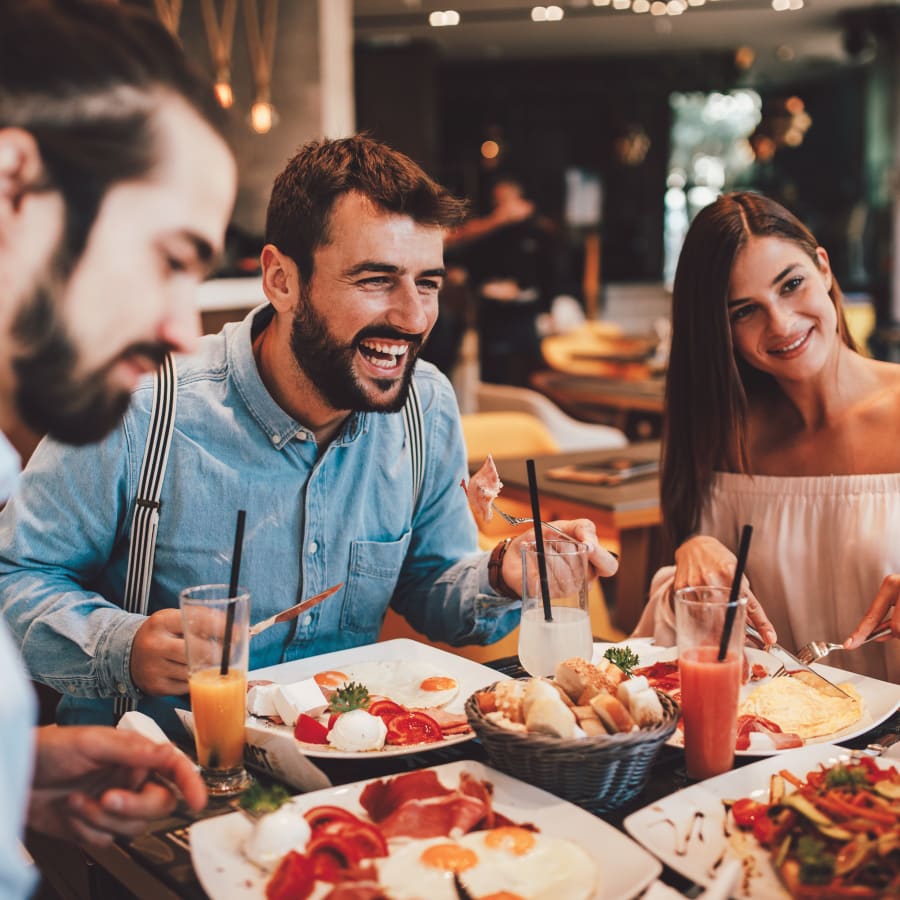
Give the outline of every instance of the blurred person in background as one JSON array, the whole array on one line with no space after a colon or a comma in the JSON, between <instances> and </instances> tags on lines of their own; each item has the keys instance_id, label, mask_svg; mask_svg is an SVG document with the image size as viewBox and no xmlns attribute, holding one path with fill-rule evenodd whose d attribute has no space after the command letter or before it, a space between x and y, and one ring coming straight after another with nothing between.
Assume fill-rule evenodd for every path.
<instances>
[{"instance_id":1,"label":"blurred person in background","mask_svg":"<svg viewBox=\"0 0 900 900\"><path fill-rule=\"evenodd\" d=\"M539 315L548 311L554 291L553 225L538 213L534 203L525 197L520 183L511 177L500 176L491 189L491 210L486 216L470 219L448 233L446 243L452 259L465 267L476 299L479 342L480 377L482 381L528 387L530 374L544 367L537 324Z\"/></svg>"},{"instance_id":2,"label":"blurred person in background","mask_svg":"<svg viewBox=\"0 0 900 900\"><path fill-rule=\"evenodd\" d=\"M900 550L900 443L895 439L900 415L900 366L859 355L845 320L842 296L825 249L790 211L758 193L736 193L723 196L699 212L689 230L678 263L673 292L673 333L665 403L661 492L663 518L675 551L675 565L660 570L653 579L650 602L634 634L654 634L660 644L674 644L673 590L691 584L731 585L742 525L754 527L744 586L748 592L748 617L767 641L795 649L814 639L845 643L838 665L881 680L900 682ZM859 645L882 622L889 622L895 639Z\"/></svg>"},{"instance_id":3,"label":"blurred person in background","mask_svg":"<svg viewBox=\"0 0 900 900\"><path fill-rule=\"evenodd\" d=\"M190 68L175 41L154 18L126 6L98 2L22 0L0 10L0 429L12 435L28 430L78 444L97 440L119 422L139 377L155 369L168 351L191 349L199 332L192 293L221 249L235 194L236 170L210 84ZM35 879L17 842L24 822L41 832L101 846L119 835L141 834L148 822L173 810L176 800L171 790L148 778L156 770L175 782L192 808L204 806L206 790L189 760L177 748L109 727L33 728L37 706L26 672L5 628L0 631L0 662L3 789L0 796L0 896L26 897ZM9 442L0 438L0 484L7 491L16 479L19 458Z\"/></svg>"}]
</instances>

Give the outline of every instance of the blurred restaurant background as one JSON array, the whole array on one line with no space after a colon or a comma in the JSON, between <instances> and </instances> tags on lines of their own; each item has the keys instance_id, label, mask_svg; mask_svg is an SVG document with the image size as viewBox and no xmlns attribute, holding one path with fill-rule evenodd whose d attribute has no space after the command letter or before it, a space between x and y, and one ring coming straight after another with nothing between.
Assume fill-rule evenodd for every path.
<instances>
[{"instance_id":1,"label":"blurred restaurant background","mask_svg":"<svg viewBox=\"0 0 900 900\"><path fill-rule=\"evenodd\" d=\"M578 419L620 426L631 439L658 435L658 422L651 411L580 402L565 391L554 395L552 373L650 382L664 371L669 293L682 238L692 216L720 193L734 188L758 190L783 202L811 227L828 253L847 298L855 335L869 353L884 358L900 359L900 3L867 0L560 0L544 7L523 0L131 0L152 9L177 33L192 56L218 80L222 102L233 110L232 137L240 163L241 183L227 254L218 277L203 286L204 327L212 331L263 299L255 277L268 192L275 173L303 140L364 130L405 152L472 205L473 218L490 217L498 182L511 182L521 199L532 205L532 232L521 239L509 266L522 266L527 285L513 303L493 304L480 294L479 281L509 248L480 240L448 240L447 260L452 272L441 300L442 318L427 354L454 379L463 413L478 410L478 390L484 380L541 390ZM538 330L533 356L519 366L501 347L493 366L483 351L530 302L525 318ZM517 360L532 352L517 339Z\"/></svg>"}]
</instances>

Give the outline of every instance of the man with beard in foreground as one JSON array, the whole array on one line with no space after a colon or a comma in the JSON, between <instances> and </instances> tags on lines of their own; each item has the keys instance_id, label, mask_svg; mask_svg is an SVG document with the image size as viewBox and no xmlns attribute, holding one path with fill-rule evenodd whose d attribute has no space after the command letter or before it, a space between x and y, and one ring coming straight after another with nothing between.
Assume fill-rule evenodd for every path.
<instances>
[{"instance_id":1,"label":"man with beard in foreground","mask_svg":"<svg viewBox=\"0 0 900 900\"><path fill-rule=\"evenodd\" d=\"M251 641L251 669L376 641L389 603L427 637L459 644L497 641L518 623L521 570L518 537L491 575L459 482L468 473L457 404L447 378L415 357L434 324L443 276L443 230L459 221L463 206L408 158L365 136L309 143L302 148L275 181L268 211L266 241L261 257L266 305L214 336L204 337L198 355L178 358L177 414L163 488L148 618L125 611L119 605L125 578L128 530L148 427L151 387L139 387L121 428L98 446L74 450L48 441L40 446L23 476L22 490L0 517L0 584L5 614L38 678L65 694L58 711L62 721L111 721L114 696L125 692L167 729L178 729L172 707L188 689L177 593L187 585L228 582L236 508L248 511L240 581L250 589L253 620L261 620L339 582L342 590L298 619L268 629ZM423 475L418 496L402 412L414 381L423 419ZM594 574L613 574L617 562L599 544L591 521L559 522L564 531L591 544Z\"/></svg>"},{"instance_id":2,"label":"man with beard in foreground","mask_svg":"<svg viewBox=\"0 0 900 900\"><path fill-rule=\"evenodd\" d=\"M141 375L153 369L168 351L192 349L199 332L192 294L222 242L235 191L235 163L222 135L222 121L209 83L189 68L178 45L154 18L125 7L72 0L56 2L4 4L0 19L0 428L10 434L47 431L60 440L82 443L101 437L117 424ZM37 704L6 629L0 626L0 768L0 897L26 897L35 877L17 841L24 820L43 833L103 847L117 835L134 835L175 807L173 792L147 777L156 770L176 782L191 807L202 808L207 791L189 760L171 745L157 745L136 734L95 727L33 729ZM9 443L0 437L0 479L3 491L15 481L19 460ZM78 561L77 532L57 548L62 565ZM64 482L80 475L62 468L58 474ZM98 647L106 638L99 630L89 638Z\"/></svg>"}]
</instances>

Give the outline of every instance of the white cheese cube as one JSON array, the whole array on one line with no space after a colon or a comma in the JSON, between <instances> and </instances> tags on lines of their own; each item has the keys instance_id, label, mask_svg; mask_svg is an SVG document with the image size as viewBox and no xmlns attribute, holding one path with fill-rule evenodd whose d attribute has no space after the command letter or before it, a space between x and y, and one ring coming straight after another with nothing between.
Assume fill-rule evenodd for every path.
<instances>
[{"instance_id":1,"label":"white cheese cube","mask_svg":"<svg viewBox=\"0 0 900 900\"><path fill-rule=\"evenodd\" d=\"M628 678L619 683L617 690L617 698L625 706L630 709L632 698L638 693L649 688L649 682L645 675Z\"/></svg>"},{"instance_id":2,"label":"white cheese cube","mask_svg":"<svg viewBox=\"0 0 900 900\"><path fill-rule=\"evenodd\" d=\"M313 717L320 715L327 708L327 701L320 688L312 677L301 681L289 684L277 685L277 689L274 694L274 703L278 714L289 726L294 726L300 715L304 713Z\"/></svg>"},{"instance_id":3,"label":"white cheese cube","mask_svg":"<svg viewBox=\"0 0 900 900\"><path fill-rule=\"evenodd\" d=\"M272 683L270 684L254 685L248 690L247 699L247 712L252 715L264 717L279 715L274 699L279 685Z\"/></svg>"}]
</instances>

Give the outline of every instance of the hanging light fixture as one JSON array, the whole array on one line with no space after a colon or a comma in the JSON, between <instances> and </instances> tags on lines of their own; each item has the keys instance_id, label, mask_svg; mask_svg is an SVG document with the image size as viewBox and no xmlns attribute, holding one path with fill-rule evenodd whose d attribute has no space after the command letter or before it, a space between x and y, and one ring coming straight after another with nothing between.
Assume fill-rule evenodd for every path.
<instances>
[{"instance_id":1,"label":"hanging light fixture","mask_svg":"<svg viewBox=\"0 0 900 900\"><path fill-rule=\"evenodd\" d=\"M278 11L278 0L264 0L262 24L260 20L257 0L244 0L245 21L248 44L250 51L255 91L255 98L250 111L250 125L256 133L265 134L278 123L278 113L271 101L271 79L273 67Z\"/></svg>"},{"instance_id":2,"label":"hanging light fixture","mask_svg":"<svg viewBox=\"0 0 900 900\"><path fill-rule=\"evenodd\" d=\"M218 101L223 108L230 108L233 104L233 92L231 82L231 58L237 8L237 0L224 0L221 16L216 11L215 0L202 0L201 7L209 48L215 71L215 83L214 88Z\"/></svg>"},{"instance_id":3,"label":"hanging light fixture","mask_svg":"<svg viewBox=\"0 0 900 900\"><path fill-rule=\"evenodd\" d=\"M154 0L155 11L158 17L164 26L172 35L177 37L179 29L180 21L182 10L182 0Z\"/></svg>"}]
</instances>

